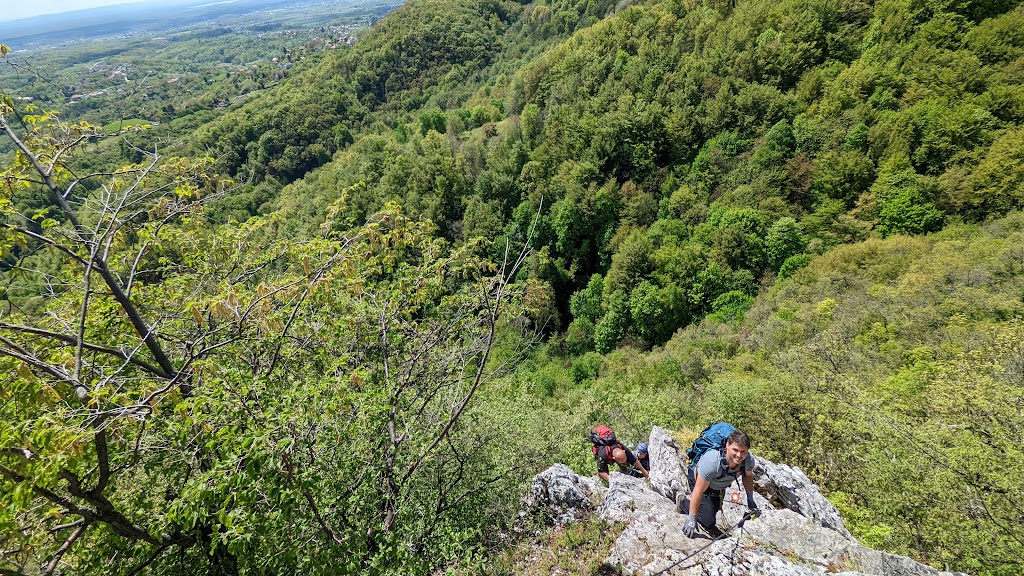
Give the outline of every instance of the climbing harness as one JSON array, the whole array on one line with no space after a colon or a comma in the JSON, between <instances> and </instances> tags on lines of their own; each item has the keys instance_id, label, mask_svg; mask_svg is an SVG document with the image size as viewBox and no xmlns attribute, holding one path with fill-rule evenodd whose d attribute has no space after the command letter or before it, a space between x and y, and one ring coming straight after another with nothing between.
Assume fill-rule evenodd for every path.
<instances>
[{"instance_id":1,"label":"climbing harness","mask_svg":"<svg viewBox=\"0 0 1024 576\"><path fill-rule=\"evenodd\" d=\"M665 568L652 574L651 576L659 576L678 566L709 547L716 542L729 536L729 532L740 527L742 535L742 528L746 520L754 517L752 513L748 510L743 516L735 525L723 531L723 533L713 539L708 543L685 557L677 561ZM737 537L737 545L733 552L733 557L739 545L739 537Z\"/></svg>"}]
</instances>

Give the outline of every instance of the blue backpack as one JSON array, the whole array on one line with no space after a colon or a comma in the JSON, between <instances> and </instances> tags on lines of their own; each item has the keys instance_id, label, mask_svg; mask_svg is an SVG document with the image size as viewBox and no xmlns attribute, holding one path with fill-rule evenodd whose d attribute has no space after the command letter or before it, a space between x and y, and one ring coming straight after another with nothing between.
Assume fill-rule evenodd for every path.
<instances>
[{"instance_id":1,"label":"blue backpack","mask_svg":"<svg viewBox=\"0 0 1024 576\"><path fill-rule=\"evenodd\" d=\"M712 424L703 430L699 436L692 445L686 452L687 457L689 461L688 470L694 468L702 456L709 450L723 450L727 439L735 430L733 426L724 422L720 422Z\"/></svg>"}]
</instances>

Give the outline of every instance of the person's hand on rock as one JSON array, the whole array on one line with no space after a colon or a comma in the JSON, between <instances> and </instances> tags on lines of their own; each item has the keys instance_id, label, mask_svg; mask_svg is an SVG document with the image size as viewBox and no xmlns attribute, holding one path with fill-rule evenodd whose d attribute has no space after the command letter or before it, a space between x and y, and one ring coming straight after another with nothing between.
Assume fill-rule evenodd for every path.
<instances>
[{"instance_id":1,"label":"person's hand on rock","mask_svg":"<svg viewBox=\"0 0 1024 576\"><path fill-rule=\"evenodd\" d=\"M696 532L697 528L697 521L696 516L692 514L688 514L687 519L684 525L683 529L683 533L688 537L693 538Z\"/></svg>"}]
</instances>

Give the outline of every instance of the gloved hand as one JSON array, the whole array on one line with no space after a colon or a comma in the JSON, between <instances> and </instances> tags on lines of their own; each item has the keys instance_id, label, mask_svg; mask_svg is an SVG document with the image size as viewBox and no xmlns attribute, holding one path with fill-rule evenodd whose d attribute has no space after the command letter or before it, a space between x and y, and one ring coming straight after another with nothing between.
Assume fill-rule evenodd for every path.
<instances>
[{"instance_id":1,"label":"gloved hand","mask_svg":"<svg viewBox=\"0 0 1024 576\"><path fill-rule=\"evenodd\" d=\"M761 511L758 507L754 500L752 493L747 493L747 506L749 510L749 515L751 519L759 517L761 515Z\"/></svg>"},{"instance_id":2,"label":"gloved hand","mask_svg":"<svg viewBox=\"0 0 1024 576\"><path fill-rule=\"evenodd\" d=\"M688 537L693 538L696 532L697 528L697 520L696 516L692 514L688 514L687 519L684 525L683 529L683 533Z\"/></svg>"}]
</instances>

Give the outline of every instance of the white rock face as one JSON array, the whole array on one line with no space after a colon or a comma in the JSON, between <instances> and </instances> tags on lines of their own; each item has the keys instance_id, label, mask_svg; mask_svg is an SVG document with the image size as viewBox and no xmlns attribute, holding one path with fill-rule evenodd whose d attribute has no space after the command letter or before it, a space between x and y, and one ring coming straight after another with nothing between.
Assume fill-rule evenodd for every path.
<instances>
[{"instance_id":1,"label":"white rock face","mask_svg":"<svg viewBox=\"0 0 1024 576\"><path fill-rule=\"evenodd\" d=\"M686 494L687 484L685 473L685 466L681 464L685 456L668 431L659 427L653 427L648 444L651 471L650 472L650 485L656 491L663 496L674 502L677 493Z\"/></svg>"},{"instance_id":2,"label":"white rock face","mask_svg":"<svg viewBox=\"0 0 1024 576\"><path fill-rule=\"evenodd\" d=\"M755 492L755 499L764 514L729 531L742 517L747 508L730 503L728 490L718 527L728 533L717 542L704 533L692 539L682 533L685 516L675 511L674 497L686 488L683 463L667 432L656 427L649 442L652 472L650 482L612 471L608 488L593 478L582 478L560 463L537 475L525 500L523 515L543 510L557 525L578 521L593 513L605 520L626 525L604 562L631 576L819 576L835 574L842 576L954 576L903 557L870 549L858 544L844 527L840 515L801 471L759 459L755 474L757 485L770 499ZM785 507L777 510L771 500Z\"/></svg>"},{"instance_id":3,"label":"white rock face","mask_svg":"<svg viewBox=\"0 0 1024 576\"><path fill-rule=\"evenodd\" d=\"M852 536L845 527L841 516L832 504L825 499L817 486L813 484L801 470L784 465L778 465L756 456L755 478L757 486L774 501L806 517L815 519L823 526L835 530L851 541Z\"/></svg>"},{"instance_id":4,"label":"white rock face","mask_svg":"<svg viewBox=\"0 0 1024 576\"><path fill-rule=\"evenodd\" d=\"M561 525L582 520L593 510L594 504L590 497L598 493L598 479L577 476L567 465L556 464L534 477L530 490L524 499L520 517L542 513L551 519L555 525Z\"/></svg>"}]
</instances>

